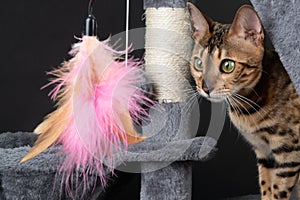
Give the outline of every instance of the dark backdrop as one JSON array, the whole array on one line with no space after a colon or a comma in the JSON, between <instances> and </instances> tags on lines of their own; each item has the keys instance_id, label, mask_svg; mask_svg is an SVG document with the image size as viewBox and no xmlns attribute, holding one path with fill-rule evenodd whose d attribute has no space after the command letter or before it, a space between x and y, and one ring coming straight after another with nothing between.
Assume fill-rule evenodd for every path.
<instances>
[{"instance_id":1,"label":"dark backdrop","mask_svg":"<svg viewBox=\"0 0 300 200\"><path fill-rule=\"evenodd\" d=\"M32 131L37 124L41 122L43 117L52 110L54 105L47 96L49 89L41 90L39 89L47 83L46 71L50 71L53 67L57 67L62 61L69 58L67 53L70 49L71 44L75 42L74 36L81 36L87 9L87 0L52 0L44 1L32 0L26 1L19 0L15 1L0 1L0 8L1 64L0 89L1 93L0 114L0 132L13 131ZM254 156L248 145L227 120L222 134L218 142L219 149L214 158L205 163L194 163L193 178L193 199L206 199L211 200L223 197L254 193L259 193L256 181L257 174ZM101 40L107 38L110 34L114 35L125 30L125 1L117 0L102 1L98 0L94 9L99 25L98 34ZM198 0L197 5L205 14L220 22L230 23L234 16L236 10L243 4L249 2L244 0ZM139 175L117 172L119 178L107 192L104 199L139 199ZM143 0L131 0L130 15L130 28L144 27L143 14ZM209 114L207 101L201 101L201 120L199 133L204 133L207 128L209 117L202 117Z\"/></svg>"}]
</instances>

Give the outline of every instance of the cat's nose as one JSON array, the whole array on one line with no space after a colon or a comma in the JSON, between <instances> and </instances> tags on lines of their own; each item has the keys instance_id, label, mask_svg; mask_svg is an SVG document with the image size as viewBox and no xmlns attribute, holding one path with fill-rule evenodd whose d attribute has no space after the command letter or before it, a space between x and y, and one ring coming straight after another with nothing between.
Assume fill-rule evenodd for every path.
<instances>
[{"instance_id":1,"label":"cat's nose","mask_svg":"<svg viewBox=\"0 0 300 200\"><path fill-rule=\"evenodd\" d=\"M208 87L208 86L204 80L203 79L202 85L202 89L205 93L209 95L210 94L210 90L211 92L213 89Z\"/></svg>"}]
</instances>

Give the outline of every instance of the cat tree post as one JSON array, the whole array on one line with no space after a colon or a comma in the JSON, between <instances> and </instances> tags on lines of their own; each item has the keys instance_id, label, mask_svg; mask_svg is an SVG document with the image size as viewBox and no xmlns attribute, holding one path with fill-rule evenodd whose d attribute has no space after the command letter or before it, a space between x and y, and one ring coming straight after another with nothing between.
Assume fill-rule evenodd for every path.
<instances>
[{"instance_id":1,"label":"cat tree post","mask_svg":"<svg viewBox=\"0 0 300 200\"><path fill-rule=\"evenodd\" d=\"M193 41L191 39L191 28L189 18L189 14L186 8L186 0L144 0L144 6L146 10L145 61L145 69L148 76L153 83L153 87L156 98L167 115L173 115L168 118L172 123L163 127L164 131L155 136L156 142L162 144L174 141L192 138L196 133L190 130L191 125L188 118L192 117L184 112L179 102L185 101L188 96L188 90L190 86L188 81L189 75L188 69ZM141 200L158 199L178 199L187 200L191 199L192 177L192 167L190 163L168 162L146 162L142 164L141 187ZM159 112L151 114L153 119L161 119L144 130L146 133L164 125L159 124L163 118Z\"/></svg>"}]
</instances>

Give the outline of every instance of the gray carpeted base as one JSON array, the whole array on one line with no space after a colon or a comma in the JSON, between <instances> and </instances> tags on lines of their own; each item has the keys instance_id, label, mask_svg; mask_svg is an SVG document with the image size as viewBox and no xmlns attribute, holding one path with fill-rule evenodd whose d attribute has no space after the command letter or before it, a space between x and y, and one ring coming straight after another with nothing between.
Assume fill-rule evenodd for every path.
<instances>
[{"instance_id":1,"label":"gray carpeted base","mask_svg":"<svg viewBox=\"0 0 300 200\"><path fill-rule=\"evenodd\" d=\"M6 133L0 134L0 199L12 200L21 199L39 200L40 199L68 199L63 190L60 195L60 187L64 190L64 186L61 187L59 178L55 181L55 176L58 165L57 153L59 147L50 148L33 159L21 164L19 162L23 156L27 153L37 137L34 133L28 133L19 132L15 133ZM176 160L184 161L191 160L207 160L214 151L215 139L198 137L191 140L172 141L163 148L155 143L150 138L136 146L131 146L126 154L123 155L125 159L116 162L120 164L119 169L122 170L122 165L124 171L129 170L124 168L124 162L127 168L132 163L138 161L139 165L146 163L147 167L144 167L143 170L149 170L147 163L161 161L168 162L167 165ZM102 193L103 189L100 187L93 191L91 186L87 191L87 195L84 199L94 199ZM182 174L178 177L178 182L182 182L182 177L189 177ZM171 169L176 169L176 163L171 165ZM148 176L143 180L154 178L153 176ZM78 188L78 194L81 194L81 188ZM190 192L183 194L190 195ZM149 192L149 187L143 189L147 189ZM201 153L198 149L202 149ZM186 151L181 151L182 148ZM163 167L162 171L166 170ZM91 182L90 186L94 185ZM205 146L203 144L205 140ZM190 189L191 187L186 188Z\"/></svg>"},{"instance_id":2,"label":"gray carpeted base","mask_svg":"<svg viewBox=\"0 0 300 200\"><path fill-rule=\"evenodd\" d=\"M37 137L35 134L31 133L18 132L16 133L4 133L0 134L0 188L0 199L11 200L26 199L30 200L53 199L69 199L65 194L64 190L65 186L61 184L61 178L56 176L56 172L58 165L57 152L59 148L50 148L35 158L21 164L19 162L21 159L28 151L33 144ZM87 193L83 198L91 199L93 196L93 182L87 185ZM82 194L83 185L79 185L77 189L77 194ZM72 191L75 197L76 190Z\"/></svg>"},{"instance_id":3,"label":"gray carpeted base","mask_svg":"<svg viewBox=\"0 0 300 200\"><path fill-rule=\"evenodd\" d=\"M214 139L207 137L200 137L188 139L197 133L197 126L191 125L196 121L190 120L199 117L197 109L178 103L160 105L160 108L151 110L150 113L154 120L143 128L143 132L149 135L148 139L140 143L129 147L128 152L123 153L122 160L116 160L117 165L119 165L117 169L129 172L142 172L142 182L141 197L148 200L152 198L161 199L175 198L185 199L191 195L191 165L179 161L204 161L211 157L215 151L214 147L217 143ZM34 133L4 133L0 135L0 174L2 198L9 199L46 199L50 197L50 199L67 199L63 190L60 196L60 187L64 189L64 185L61 186L59 177L55 183L56 170L59 163L57 155L60 146L50 148L36 157L20 165L19 161L27 153L37 137ZM87 195L84 199L90 199L100 195L103 190L100 186L94 192L92 187L87 187ZM164 190L166 193L158 193L157 190ZM82 188L78 188L78 194L80 194Z\"/></svg>"},{"instance_id":4,"label":"gray carpeted base","mask_svg":"<svg viewBox=\"0 0 300 200\"><path fill-rule=\"evenodd\" d=\"M169 200L173 199L184 200L192 199L191 195L192 193L192 189L191 185L192 179L192 168L191 164L187 162L183 163L179 162L175 162L167 167L157 170L153 172L143 173L141 176L141 200Z\"/></svg>"},{"instance_id":5,"label":"gray carpeted base","mask_svg":"<svg viewBox=\"0 0 300 200\"><path fill-rule=\"evenodd\" d=\"M30 148L28 145L32 145L37 137L31 133L25 133L20 132L16 133L4 133L0 135L0 164L1 183L2 197L6 199L46 199L50 196L49 189L53 187L55 171L56 171L56 164L51 162L54 156L53 152L51 150L47 150L47 153L39 155L37 159L31 161L23 164L19 164L20 160ZM53 192L53 198L58 198L59 192Z\"/></svg>"}]
</instances>

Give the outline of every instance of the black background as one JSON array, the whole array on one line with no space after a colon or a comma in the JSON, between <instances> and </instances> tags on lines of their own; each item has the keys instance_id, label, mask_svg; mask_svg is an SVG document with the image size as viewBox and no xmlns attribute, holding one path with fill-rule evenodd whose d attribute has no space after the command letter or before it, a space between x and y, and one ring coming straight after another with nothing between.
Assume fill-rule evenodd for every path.
<instances>
[{"instance_id":1,"label":"black background","mask_svg":"<svg viewBox=\"0 0 300 200\"><path fill-rule=\"evenodd\" d=\"M54 104L47 95L50 88L41 91L40 88L47 83L46 72L57 66L63 61L69 58L68 53L72 43L76 42L75 36L81 36L87 11L88 0L50 0L46 1L30 0L26 1L19 0L15 1L0 1L1 66L0 87L1 96L0 111L0 132L32 131L37 124L41 122L44 116L53 110ZM252 193L258 193L256 165L254 155L250 149L250 145L245 142L242 137L227 120L218 143L219 149L214 158L205 163L194 163L193 174L193 199L206 199L211 200L229 196L234 196ZM98 20L98 35L100 39L105 39L110 35L125 31L125 1L117 0L102 1L98 0L93 11ZM219 22L230 23L234 16L236 10L242 5L250 2L243 0L200 0L195 4L207 15ZM129 174L118 172L119 179L107 192L104 199L139 199L139 174ZM130 28L145 27L143 17L143 0L131 0L130 15ZM208 102L202 100L201 109L201 125L198 133L204 133L210 117L202 117L207 113Z\"/></svg>"}]
</instances>

